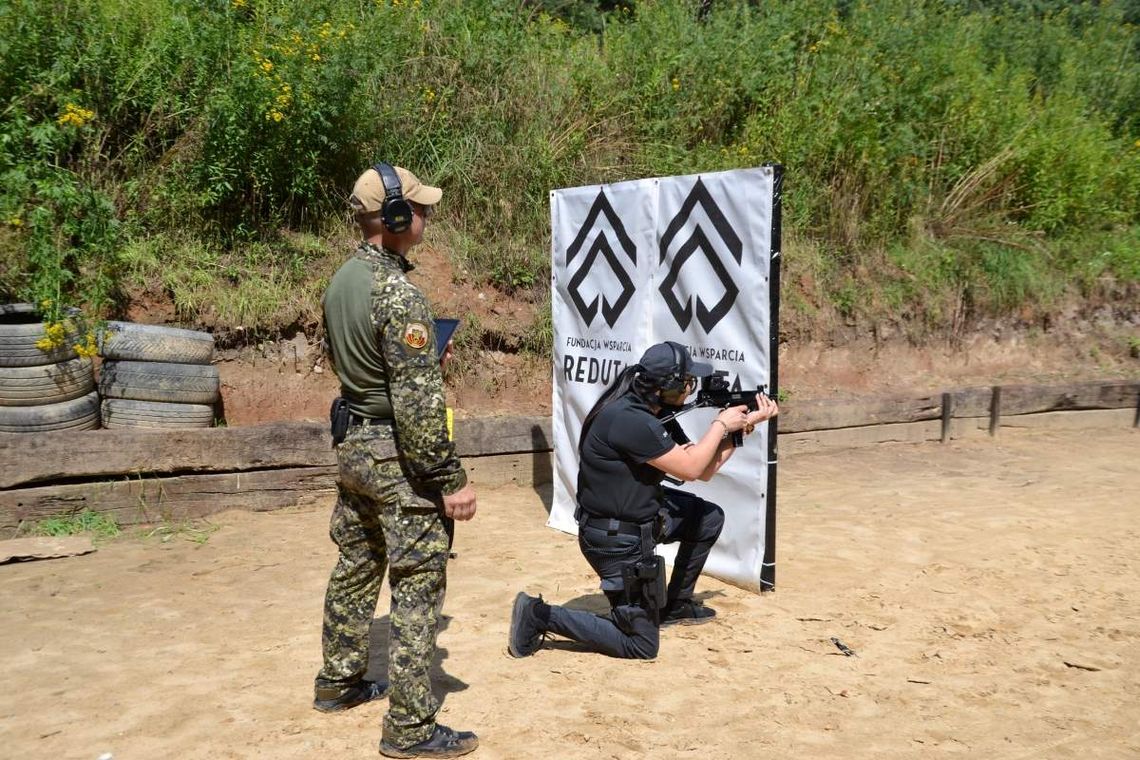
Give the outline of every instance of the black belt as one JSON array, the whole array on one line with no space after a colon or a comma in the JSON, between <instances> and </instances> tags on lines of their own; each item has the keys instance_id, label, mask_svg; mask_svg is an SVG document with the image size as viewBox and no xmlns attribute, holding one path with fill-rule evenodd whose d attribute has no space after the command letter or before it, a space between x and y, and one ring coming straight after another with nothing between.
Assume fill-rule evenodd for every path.
<instances>
[{"instance_id":1,"label":"black belt","mask_svg":"<svg viewBox=\"0 0 1140 760\"><path fill-rule=\"evenodd\" d=\"M395 421L390 418L370 418L361 416L354 413L349 413L349 427L364 425L387 424L391 424Z\"/></svg>"},{"instance_id":2,"label":"black belt","mask_svg":"<svg viewBox=\"0 0 1140 760\"><path fill-rule=\"evenodd\" d=\"M637 536L641 535L643 523L639 523L620 520L612 518L589 516L585 516L585 518L580 524L596 529L605 531L610 534L621 534Z\"/></svg>"}]
</instances>

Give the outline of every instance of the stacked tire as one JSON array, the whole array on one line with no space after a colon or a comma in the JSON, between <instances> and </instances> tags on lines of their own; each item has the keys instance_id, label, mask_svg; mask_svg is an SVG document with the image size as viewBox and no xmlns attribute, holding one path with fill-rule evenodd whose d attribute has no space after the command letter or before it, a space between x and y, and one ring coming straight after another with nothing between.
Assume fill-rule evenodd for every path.
<instances>
[{"instance_id":1,"label":"stacked tire","mask_svg":"<svg viewBox=\"0 0 1140 760\"><path fill-rule=\"evenodd\" d=\"M146 428L169 429L210 427L214 419L214 407L219 397L219 376L217 368L211 364L214 345L213 337L208 333L183 329L123 322L109 322L101 338L101 354L103 358L98 391L103 398L101 409L104 428Z\"/></svg>"},{"instance_id":2,"label":"stacked tire","mask_svg":"<svg viewBox=\"0 0 1140 760\"><path fill-rule=\"evenodd\" d=\"M32 304L0 304L0 433L31 433L64 430L81 430L97 428L99 424L99 403L94 381L92 361L77 354L73 347L79 336L73 330L66 334L62 344L47 350L40 348L48 339L41 316Z\"/></svg>"}]
</instances>

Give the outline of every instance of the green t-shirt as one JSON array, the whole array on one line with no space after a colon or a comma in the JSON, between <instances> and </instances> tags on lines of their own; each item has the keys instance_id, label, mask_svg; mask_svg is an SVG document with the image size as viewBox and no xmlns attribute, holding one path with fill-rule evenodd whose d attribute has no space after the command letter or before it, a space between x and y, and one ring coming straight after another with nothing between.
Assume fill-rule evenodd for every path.
<instances>
[{"instance_id":1,"label":"green t-shirt","mask_svg":"<svg viewBox=\"0 0 1140 760\"><path fill-rule=\"evenodd\" d=\"M442 376L436 351L433 318L425 296L405 275L406 260L398 254L364 242L333 277L323 298L324 320L333 363L351 412L362 417L394 420L398 447L414 479L449 495L466 484L466 476L447 433L446 412Z\"/></svg>"}]
</instances>

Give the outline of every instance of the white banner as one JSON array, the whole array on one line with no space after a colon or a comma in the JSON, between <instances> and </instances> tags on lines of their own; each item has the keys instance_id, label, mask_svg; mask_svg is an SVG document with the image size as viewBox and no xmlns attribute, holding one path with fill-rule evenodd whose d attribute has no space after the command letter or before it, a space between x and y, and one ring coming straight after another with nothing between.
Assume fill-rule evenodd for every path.
<instances>
[{"instance_id":1,"label":"white banner","mask_svg":"<svg viewBox=\"0 0 1140 760\"><path fill-rule=\"evenodd\" d=\"M727 372L731 388L770 388L770 284L775 168L766 167L560 190L551 193L552 240L554 498L548 525L574 534L578 436L584 415L625 366L635 363L649 345L671 339L687 345L695 358ZM759 590L764 557L768 468L767 427L762 425L713 480L679 486L723 507L726 524L706 566L706 571L745 588ZM690 438L698 440L717 410L697 409L679 418ZM665 545L660 552L671 562L676 549Z\"/></svg>"}]
</instances>

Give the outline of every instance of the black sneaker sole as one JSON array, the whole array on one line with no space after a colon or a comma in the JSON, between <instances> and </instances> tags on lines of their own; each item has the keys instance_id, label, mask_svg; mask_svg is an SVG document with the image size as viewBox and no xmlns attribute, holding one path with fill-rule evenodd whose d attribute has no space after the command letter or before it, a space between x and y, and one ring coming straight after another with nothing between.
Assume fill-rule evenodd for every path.
<instances>
[{"instance_id":1,"label":"black sneaker sole","mask_svg":"<svg viewBox=\"0 0 1140 760\"><path fill-rule=\"evenodd\" d=\"M705 617L698 618L692 617L681 618L673 620L662 621L659 627L667 627L675 625L679 625L692 626L705 624L713 621L717 618L716 614Z\"/></svg>"},{"instance_id":2,"label":"black sneaker sole","mask_svg":"<svg viewBox=\"0 0 1140 760\"><path fill-rule=\"evenodd\" d=\"M324 713L332 713L344 711L351 709L370 700L364 700L364 701L348 703L322 702L314 701L313 708L318 711Z\"/></svg>"},{"instance_id":3,"label":"black sneaker sole","mask_svg":"<svg viewBox=\"0 0 1140 760\"><path fill-rule=\"evenodd\" d=\"M710 617L706 618L691 618L662 622L660 627L669 627L677 625L690 626L702 625L713 621L716 617Z\"/></svg>"}]
</instances>

